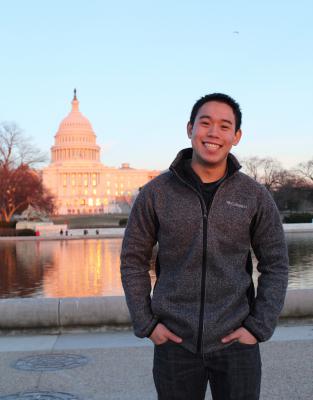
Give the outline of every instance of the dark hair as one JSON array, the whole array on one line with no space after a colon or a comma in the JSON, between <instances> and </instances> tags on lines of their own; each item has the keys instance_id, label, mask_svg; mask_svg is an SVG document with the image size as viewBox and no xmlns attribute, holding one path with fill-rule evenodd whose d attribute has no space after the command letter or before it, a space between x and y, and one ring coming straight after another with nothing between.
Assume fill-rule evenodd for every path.
<instances>
[{"instance_id":1,"label":"dark hair","mask_svg":"<svg viewBox=\"0 0 313 400\"><path fill-rule=\"evenodd\" d=\"M195 103L192 109L190 117L190 124L193 125L198 112L202 105L208 102L213 101L224 103L228 105L232 108L235 118L235 131L236 131L241 128L242 115L239 104L232 98L229 96L225 94L219 93L212 93L214 94L209 94L202 97Z\"/></svg>"}]
</instances>

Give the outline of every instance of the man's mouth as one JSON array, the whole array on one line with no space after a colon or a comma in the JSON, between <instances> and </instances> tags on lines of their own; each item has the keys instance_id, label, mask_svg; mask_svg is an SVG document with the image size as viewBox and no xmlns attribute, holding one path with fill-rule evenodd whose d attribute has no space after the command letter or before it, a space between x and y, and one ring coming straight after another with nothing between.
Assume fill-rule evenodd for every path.
<instances>
[{"instance_id":1,"label":"man's mouth","mask_svg":"<svg viewBox=\"0 0 313 400\"><path fill-rule=\"evenodd\" d=\"M221 145L213 143L205 142L203 142L204 146L209 149L217 149L221 147Z\"/></svg>"}]
</instances>

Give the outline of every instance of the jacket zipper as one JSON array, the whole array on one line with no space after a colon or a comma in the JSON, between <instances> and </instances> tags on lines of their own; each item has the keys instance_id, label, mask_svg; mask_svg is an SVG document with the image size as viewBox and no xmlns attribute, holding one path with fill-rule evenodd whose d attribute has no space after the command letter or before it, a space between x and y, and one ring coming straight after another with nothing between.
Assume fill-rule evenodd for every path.
<instances>
[{"instance_id":1,"label":"jacket zipper","mask_svg":"<svg viewBox=\"0 0 313 400\"><path fill-rule=\"evenodd\" d=\"M224 181L219 185L212 198L209 205L207 207L199 194L202 211L203 217L203 246L202 265L201 288L201 301L200 310L199 323L197 343L197 353L203 353L203 342L204 320L204 312L206 293L206 281L207 259L207 242L208 236L207 238L208 218L214 201L216 197L217 193L227 180L231 179L233 175L229 176L231 177L226 177Z\"/></svg>"},{"instance_id":2,"label":"jacket zipper","mask_svg":"<svg viewBox=\"0 0 313 400\"><path fill-rule=\"evenodd\" d=\"M194 191L198 196L200 203L202 211L203 227L203 242L202 265L201 288L201 299L199 321L198 329L197 346L197 353L203 353L203 341L204 319L204 311L206 292L206 286L207 252L207 237L208 217L213 203L217 193L224 184L226 180L232 178L236 171L229 177L228 177L220 184L215 193L210 203L210 207L207 209L201 194L191 185L182 179L174 169L172 170L179 180Z\"/></svg>"},{"instance_id":3,"label":"jacket zipper","mask_svg":"<svg viewBox=\"0 0 313 400\"><path fill-rule=\"evenodd\" d=\"M197 343L197 352L200 353L202 352L203 342L204 317L204 310L206 290L206 280L207 258L207 234L208 216L207 212L203 207L202 202L201 202L203 217L203 244L202 263L201 286L201 300L199 320L198 334Z\"/></svg>"}]
</instances>

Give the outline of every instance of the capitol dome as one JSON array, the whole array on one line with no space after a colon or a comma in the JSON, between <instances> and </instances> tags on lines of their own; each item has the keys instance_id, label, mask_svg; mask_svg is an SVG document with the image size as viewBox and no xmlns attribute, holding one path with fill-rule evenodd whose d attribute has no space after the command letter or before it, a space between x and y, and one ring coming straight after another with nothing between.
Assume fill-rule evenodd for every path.
<instances>
[{"instance_id":1,"label":"capitol dome","mask_svg":"<svg viewBox=\"0 0 313 400\"><path fill-rule=\"evenodd\" d=\"M55 144L51 149L52 157L52 162L59 162L86 161L100 162L100 148L96 143L96 137L91 124L87 118L79 111L79 102L76 95L76 88L74 91L74 97L72 101L72 111L63 119L55 136Z\"/></svg>"},{"instance_id":2,"label":"capitol dome","mask_svg":"<svg viewBox=\"0 0 313 400\"><path fill-rule=\"evenodd\" d=\"M70 131L74 133L81 130L85 130L87 134L88 132L94 135L93 130L91 124L87 118L79 111L79 102L76 95L76 90L74 90L74 97L72 103L72 109L68 116L63 119L59 126L59 131L58 129L57 135L61 135Z\"/></svg>"}]
</instances>

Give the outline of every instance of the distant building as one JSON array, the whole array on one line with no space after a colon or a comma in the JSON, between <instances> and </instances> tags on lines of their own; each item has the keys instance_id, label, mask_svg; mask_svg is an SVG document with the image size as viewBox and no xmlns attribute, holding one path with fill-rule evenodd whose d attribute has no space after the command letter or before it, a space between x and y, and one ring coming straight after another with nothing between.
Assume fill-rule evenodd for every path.
<instances>
[{"instance_id":1,"label":"distant building","mask_svg":"<svg viewBox=\"0 0 313 400\"><path fill-rule=\"evenodd\" d=\"M43 169L42 173L44 185L56 196L56 202L57 214L76 214L126 212L132 199L137 193L139 188L158 175L161 171L151 170L133 169L127 163L123 163L120 168L108 167L100 163L100 148L96 142L96 136L89 121L79 110L79 104L76 95L75 89L71 112L63 119L55 136L55 143L51 149L51 162L49 166Z\"/></svg>"}]
</instances>

